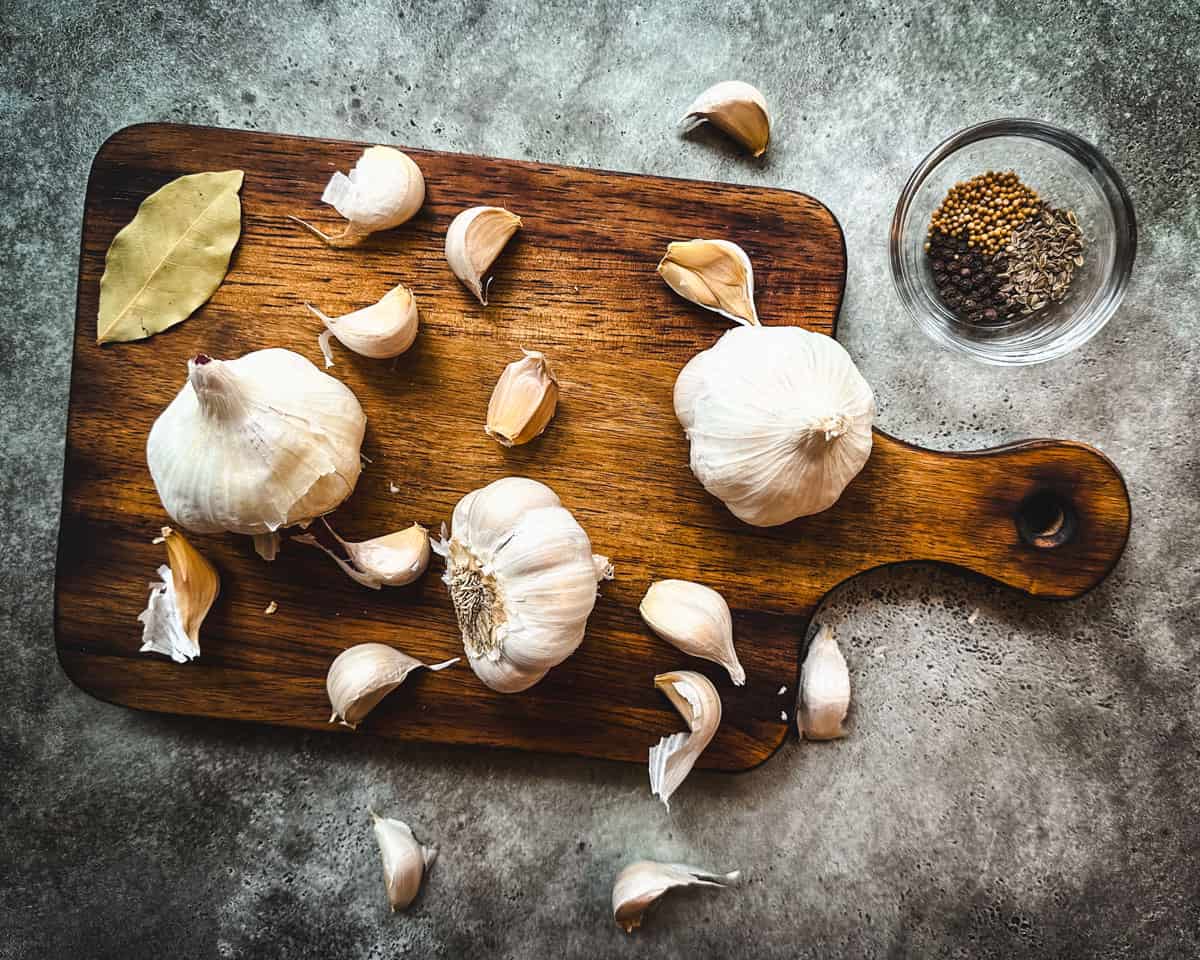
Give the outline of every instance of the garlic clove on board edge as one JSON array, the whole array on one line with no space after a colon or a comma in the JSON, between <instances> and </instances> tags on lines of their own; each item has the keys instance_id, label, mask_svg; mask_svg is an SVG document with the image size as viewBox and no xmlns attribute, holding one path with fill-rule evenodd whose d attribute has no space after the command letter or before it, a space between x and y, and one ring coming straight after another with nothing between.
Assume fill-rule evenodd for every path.
<instances>
[{"instance_id":1,"label":"garlic clove on board edge","mask_svg":"<svg viewBox=\"0 0 1200 960\"><path fill-rule=\"evenodd\" d=\"M440 671L458 662L460 658L456 657L438 664L426 664L402 652L383 644L370 642L356 645L344 650L334 659L327 673L326 687L332 711L329 723L339 722L353 730L387 694L401 685L413 670L423 668L433 671Z\"/></svg>"}]
</instances>

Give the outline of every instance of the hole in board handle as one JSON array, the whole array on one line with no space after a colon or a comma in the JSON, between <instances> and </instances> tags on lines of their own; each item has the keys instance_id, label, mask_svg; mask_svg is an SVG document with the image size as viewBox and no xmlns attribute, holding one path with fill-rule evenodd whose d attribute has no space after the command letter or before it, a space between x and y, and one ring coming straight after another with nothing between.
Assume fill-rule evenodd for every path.
<instances>
[{"instance_id":1,"label":"hole in board handle","mask_svg":"<svg viewBox=\"0 0 1200 960\"><path fill-rule=\"evenodd\" d=\"M1075 534L1078 524L1076 511L1068 499L1052 491L1042 490L1029 496L1019 506L1016 517L1016 524L1019 535L1024 542L1039 549L1053 549L1070 541Z\"/></svg>"}]
</instances>

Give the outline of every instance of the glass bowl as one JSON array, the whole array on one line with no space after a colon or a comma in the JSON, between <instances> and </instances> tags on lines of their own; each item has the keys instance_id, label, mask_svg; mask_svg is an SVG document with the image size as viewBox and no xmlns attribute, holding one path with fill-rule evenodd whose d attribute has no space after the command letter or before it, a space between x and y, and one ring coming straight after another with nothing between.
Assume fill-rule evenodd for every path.
<instances>
[{"instance_id":1,"label":"glass bowl","mask_svg":"<svg viewBox=\"0 0 1200 960\"><path fill-rule=\"evenodd\" d=\"M923 331L939 344L993 365L1024 365L1055 359L1086 342L1106 324L1119 304L1129 280L1136 252L1136 221L1131 199L1118 173L1094 146L1072 133L1043 122L1026 119L999 119L969 127L944 140L918 165L902 191L892 221L890 239L890 269L902 303ZM998 325L971 324L956 317L939 299L925 247L930 217L953 185L988 171L1013 171L1053 207L1074 211L1084 236L1084 264L1075 273L1065 300Z\"/></svg>"}]
</instances>

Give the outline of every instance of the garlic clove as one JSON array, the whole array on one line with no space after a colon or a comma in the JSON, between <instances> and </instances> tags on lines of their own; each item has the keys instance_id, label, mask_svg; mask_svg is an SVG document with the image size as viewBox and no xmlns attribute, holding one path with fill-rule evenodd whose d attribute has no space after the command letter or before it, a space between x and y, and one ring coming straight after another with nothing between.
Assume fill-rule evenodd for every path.
<instances>
[{"instance_id":1,"label":"garlic clove","mask_svg":"<svg viewBox=\"0 0 1200 960\"><path fill-rule=\"evenodd\" d=\"M333 206L348 222L342 235L330 236L294 215L288 218L301 225L330 246L341 247L349 246L371 233L393 228L409 220L419 210L425 199L425 183L419 167L410 157L395 148L384 146L373 146L366 149L348 176L339 171L334 173L322 196L322 201Z\"/></svg>"},{"instance_id":2,"label":"garlic clove","mask_svg":"<svg viewBox=\"0 0 1200 960\"><path fill-rule=\"evenodd\" d=\"M731 612L724 598L716 591L701 584L680 580L666 580L653 583L643 598L639 609L642 617L655 633L684 653L717 663L726 668L734 685L741 686L745 684L745 674L734 648Z\"/></svg>"},{"instance_id":3,"label":"garlic clove","mask_svg":"<svg viewBox=\"0 0 1200 960\"><path fill-rule=\"evenodd\" d=\"M526 443L538 437L545 429L554 415L559 395L559 385L552 368L541 352L524 350L524 357L507 365L493 391L488 408L485 432L504 446L511 447Z\"/></svg>"},{"instance_id":4,"label":"garlic clove","mask_svg":"<svg viewBox=\"0 0 1200 960\"><path fill-rule=\"evenodd\" d=\"M328 671L326 684L327 692L332 708L331 723L339 721L353 730L385 696L400 685L413 670L423 667L431 671L439 671L458 662L458 657L433 665L423 663L399 651L380 643L364 643L350 647L335 658Z\"/></svg>"},{"instance_id":5,"label":"garlic clove","mask_svg":"<svg viewBox=\"0 0 1200 960\"><path fill-rule=\"evenodd\" d=\"M322 321L327 329L320 335L319 340L327 369L334 364L328 345L330 334L350 350L368 358L387 359L399 356L412 346L418 331L418 311L416 299L406 287L398 284L376 303L336 318L331 318L306 301L305 306Z\"/></svg>"},{"instance_id":6,"label":"garlic clove","mask_svg":"<svg viewBox=\"0 0 1200 960\"><path fill-rule=\"evenodd\" d=\"M219 577L213 565L197 551L183 535L169 527L163 527L155 543L165 543L169 565L159 566L160 583L152 585L147 607L137 618L144 624L141 651L161 653L180 663L186 662L200 655L199 630L219 591Z\"/></svg>"},{"instance_id":7,"label":"garlic clove","mask_svg":"<svg viewBox=\"0 0 1200 960\"><path fill-rule=\"evenodd\" d=\"M487 285L483 281L490 268L511 237L522 225L521 219L506 209L492 206L477 206L466 210L457 215L448 229L445 240L445 255L452 272L474 295L481 305L487 306Z\"/></svg>"},{"instance_id":8,"label":"garlic clove","mask_svg":"<svg viewBox=\"0 0 1200 960\"><path fill-rule=\"evenodd\" d=\"M822 625L812 640L801 670L800 689L797 708L797 723L800 734L808 740L827 740L845 737L843 722L847 714L850 698L850 683L848 667L832 632L828 626Z\"/></svg>"},{"instance_id":9,"label":"garlic clove","mask_svg":"<svg viewBox=\"0 0 1200 960\"><path fill-rule=\"evenodd\" d=\"M612 899L613 914L616 923L629 933L641 925L645 912L669 890L680 887L695 886L723 887L737 883L741 875L737 869L723 875L685 864L642 860L628 865L619 872L613 884Z\"/></svg>"},{"instance_id":10,"label":"garlic clove","mask_svg":"<svg viewBox=\"0 0 1200 960\"><path fill-rule=\"evenodd\" d=\"M686 778L700 755L715 735L720 723L722 711L720 698L715 688L707 678L693 671L676 671L657 675L654 680L655 686L664 694L688 724L689 730L665 737L649 751L649 774L652 794L660 798L669 811L669 799Z\"/></svg>"},{"instance_id":11,"label":"garlic clove","mask_svg":"<svg viewBox=\"0 0 1200 960\"><path fill-rule=\"evenodd\" d=\"M390 907L393 912L406 909L418 894L425 872L434 864L438 852L436 847L421 845L416 839L411 829L404 821L383 817L370 810L374 831L382 857L386 889Z\"/></svg>"},{"instance_id":12,"label":"garlic clove","mask_svg":"<svg viewBox=\"0 0 1200 960\"><path fill-rule=\"evenodd\" d=\"M321 549L329 555L347 575L362 585L375 589L385 586L402 586L412 583L426 571L431 555L428 531L417 523L408 528L365 541L353 543L343 540L332 528L325 519L321 518L322 528L313 527L313 532L293 537L293 541Z\"/></svg>"},{"instance_id":13,"label":"garlic clove","mask_svg":"<svg viewBox=\"0 0 1200 960\"><path fill-rule=\"evenodd\" d=\"M748 256L738 245L725 240L697 239L689 241L669 243L667 252L658 265L657 271L671 289L684 298L740 324L751 326L759 325L754 299L753 269Z\"/></svg>"},{"instance_id":14,"label":"garlic clove","mask_svg":"<svg viewBox=\"0 0 1200 960\"><path fill-rule=\"evenodd\" d=\"M770 120L765 99L757 88L743 81L724 81L714 85L699 95L687 110L683 121L710 122L748 149L754 157L761 156L767 148L770 132Z\"/></svg>"}]
</instances>

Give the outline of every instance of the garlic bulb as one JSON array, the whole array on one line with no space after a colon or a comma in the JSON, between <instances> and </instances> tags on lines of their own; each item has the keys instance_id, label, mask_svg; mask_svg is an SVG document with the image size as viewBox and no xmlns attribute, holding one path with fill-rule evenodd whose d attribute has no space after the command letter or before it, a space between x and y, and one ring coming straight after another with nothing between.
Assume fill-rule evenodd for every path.
<instances>
[{"instance_id":1,"label":"garlic bulb","mask_svg":"<svg viewBox=\"0 0 1200 960\"><path fill-rule=\"evenodd\" d=\"M875 396L843 347L832 338L795 327L737 327L726 332L712 348L695 356L680 372L674 391L674 410L690 441L690 463L693 473L709 493L719 498L739 519L756 526L772 526L831 507L865 463L871 451Z\"/></svg>"},{"instance_id":2,"label":"garlic bulb","mask_svg":"<svg viewBox=\"0 0 1200 960\"><path fill-rule=\"evenodd\" d=\"M339 171L334 173L321 198L323 202L332 205L348 222L343 234L330 236L297 217L289 217L331 246L347 246L374 232L391 229L404 223L417 213L425 199L425 183L418 165L403 152L387 146L373 146L366 149L348 176Z\"/></svg>"},{"instance_id":3,"label":"garlic bulb","mask_svg":"<svg viewBox=\"0 0 1200 960\"><path fill-rule=\"evenodd\" d=\"M646 911L666 892L676 887L699 886L722 887L736 883L740 877L740 871L718 874L685 864L642 860L633 863L622 869L615 879L612 894L613 915L616 922L628 933L640 926Z\"/></svg>"},{"instance_id":4,"label":"garlic bulb","mask_svg":"<svg viewBox=\"0 0 1200 960\"><path fill-rule=\"evenodd\" d=\"M393 912L406 909L417 896L425 872L434 864L438 852L436 848L419 844L409 826L404 821L379 816L372 809L370 813L374 831L382 856L386 888L390 907Z\"/></svg>"},{"instance_id":5,"label":"garlic bulb","mask_svg":"<svg viewBox=\"0 0 1200 960\"><path fill-rule=\"evenodd\" d=\"M188 362L188 380L151 428L147 444L147 463L164 508L181 527L201 533L227 531L269 539L279 528L307 522L334 509L354 490L361 468L359 455L366 419L353 391L297 354L283 349L266 349L227 362L200 355Z\"/></svg>"},{"instance_id":6,"label":"garlic bulb","mask_svg":"<svg viewBox=\"0 0 1200 960\"><path fill-rule=\"evenodd\" d=\"M336 657L327 673L326 687L332 710L329 723L337 722L354 729L385 696L402 684L413 670L423 668L436 672L444 669L458 662L460 657L433 665L425 664L399 651L380 643L363 643L348 648Z\"/></svg>"},{"instance_id":7,"label":"garlic bulb","mask_svg":"<svg viewBox=\"0 0 1200 960\"><path fill-rule=\"evenodd\" d=\"M688 724L689 730L665 737L649 751L649 776L653 796L658 796L669 810L669 800L690 772L699 756L711 741L719 726L722 714L721 701L713 684L701 674L691 671L676 671L658 675L654 679L655 687L664 694Z\"/></svg>"},{"instance_id":8,"label":"garlic bulb","mask_svg":"<svg viewBox=\"0 0 1200 960\"><path fill-rule=\"evenodd\" d=\"M733 645L732 616L727 603L718 592L701 584L680 580L666 580L653 583L644 597L639 608L642 617L655 633L689 655L715 662L726 668L735 686L745 685L745 672L739 662Z\"/></svg>"},{"instance_id":9,"label":"garlic bulb","mask_svg":"<svg viewBox=\"0 0 1200 960\"><path fill-rule=\"evenodd\" d=\"M850 682L847 664L829 627L823 624L814 637L802 666L797 712L797 723L800 734L808 740L826 740L844 737L845 733L842 724L847 714L850 697Z\"/></svg>"},{"instance_id":10,"label":"garlic bulb","mask_svg":"<svg viewBox=\"0 0 1200 960\"><path fill-rule=\"evenodd\" d=\"M326 368L333 366L330 338L335 337L350 350L368 358L389 359L400 355L412 346L418 331L418 311L415 296L405 287L399 284L376 303L337 318L331 318L306 301L305 306L322 321L326 328L318 337L318 342L324 356Z\"/></svg>"},{"instance_id":11,"label":"garlic bulb","mask_svg":"<svg viewBox=\"0 0 1200 960\"><path fill-rule=\"evenodd\" d=\"M506 209L490 206L477 206L466 210L457 215L448 229L445 240L445 255L452 272L474 295L481 305L487 306L487 288L492 280L489 276L486 286L482 280L511 237L522 225L521 219Z\"/></svg>"},{"instance_id":12,"label":"garlic bulb","mask_svg":"<svg viewBox=\"0 0 1200 960\"><path fill-rule=\"evenodd\" d=\"M385 586L400 586L410 584L426 571L431 554L427 529L415 523L409 528L369 540L355 543L344 541L322 517L321 527L314 525L309 532L292 538L294 542L314 546L329 554L345 573L360 584L375 589Z\"/></svg>"},{"instance_id":13,"label":"garlic bulb","mask_svg":"<svg viewBox=\"0 0 1200 960\"><path fill-rule=\"evenodd\" d=\"M169 566L161 565L157 571L161 579L160 584L152 584L148 605L137 619L144 624L141 652L163 653L181 664L200 655L199 630L219 591L219 579L216 569L187 540L182 534L169 527L163 527L155 543L165 542Z\"/></svg>"},{"instance_id":14,"label":"garlic bulb","mask_svg":"<svg viewBox=\"0 0 1200 960\"><path fill-rule=\"evenodd\" d=\"M555 411L559 395L558 380L542 352L523 350L524 358L508 364L494 388L488 407L485 432L504 446L511 447L529 442L544 432Z\"/></svg>"},{"instance_id":15,"label":"garlic bulb","mask_svg":"<svg viewBox=\"0 0 1200 960\"><path fill-rule=\"evenodd\" d=\"M759 325L754 299L754 284L753 269L748 256L739 246L729 241L697 239L685 242L671 242L656 271L679 296L743 325Z\"/></svg>"},{"instance_id":16,"label":"garlic bulb","mask_svg":"<svg viewBox=\"0 0 1200 960\"><path fill-rule=\"evenodd\" d=\"M579 646L596 599L598 582L613 575L608 559L593 554L587 534L548 486L524 477L507 477L465 495L454 508L451 538L433 542L433 550L447 561L444 577L462 634L465 650L473 670L488 687L503 693L519 692L533 685Z\"/></svg>"},{"instance_id":17,"label":"garlic bulb","mask_svg":"<svg viewBox=\"0 0 1200 960\"><path fill-rule=\"evenodd\" d=\"M724 81L716 84L701 93L687 110L684 121L710 122L748 149L754 157L761 156L769 142L770 120L765 99L756 87L741 81Z\"/></svg>"}]
</instances>

